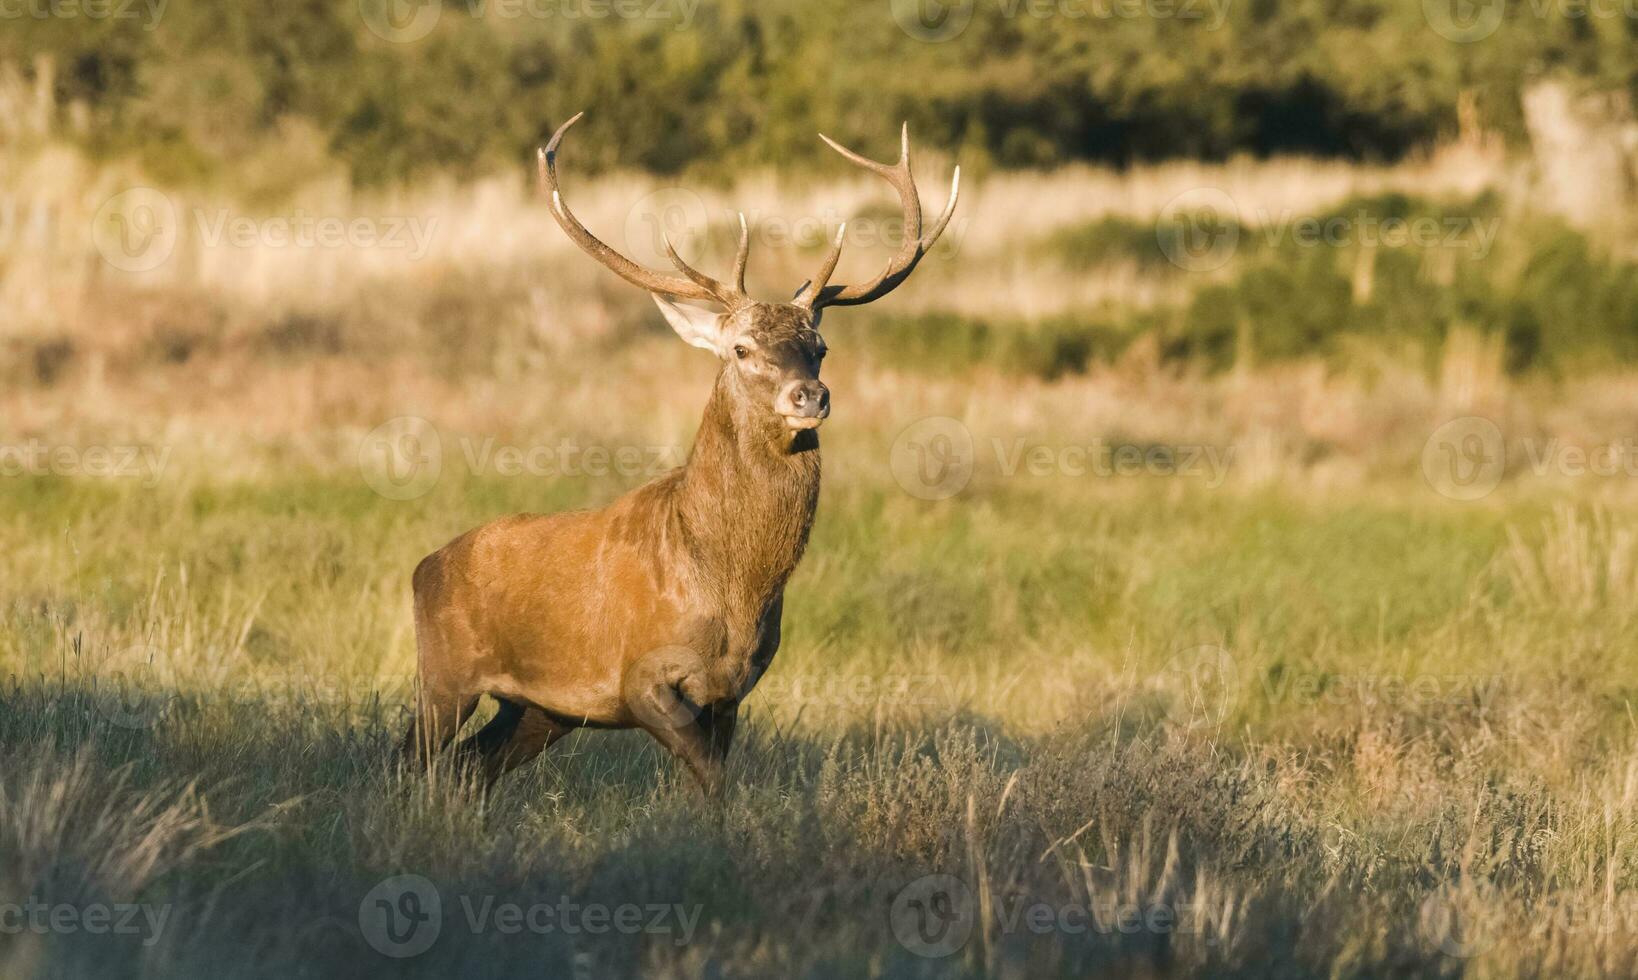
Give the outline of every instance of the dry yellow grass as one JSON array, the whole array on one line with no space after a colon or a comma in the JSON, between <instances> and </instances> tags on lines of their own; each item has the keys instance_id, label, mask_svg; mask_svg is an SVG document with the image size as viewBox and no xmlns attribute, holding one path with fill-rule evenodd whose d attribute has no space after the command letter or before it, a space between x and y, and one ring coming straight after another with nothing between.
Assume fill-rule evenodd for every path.
<instances>
[{"instance_id":1,"label":"dry yellow grass","mask_svg":"<svg viewBox=\"0 0 1638 980\"><path fill-rule=\"evenodd\" d=\"M389 764L413 663L406 579L416 559L466 527L501 513L600 504L647 473L507 473L474 457L485 445L685 451L714 367L659 329L651 307L575 252L516 178L363 197L332 184L263 210L184 188L133 203L174 209L179 238L153 270L120 270L91 235L104 202L145 178L58 147L36 97L0 76L0 184L13 201L44 203L53 234L0 246L0 356L13 383L0 391L0 452L67 449L71 461L0 473L0 676L0 902L34 893L71 906L130 901L168 917L152 944L71 933L0 935L0 974L201 976L614 974L625 975L1615 976L1638 965L1638 755L1633 750L1634 472L1583 473L1565 449L1622 448L1638 411L1638 380L1626 372L1559 382L1507 375L1498 342L1458 329L1425 364L1368 350L1350 371L1304 360L1210 375L1164 362L1153 342L1050 382L978 362L956 369L865 354L876 310L831 313L825 491L812 548L790 591L785 649L752 701L728 807L710 815L646 742L579 735L486 800L444 773L408 779ZM1249 221L1385 190L1510 193L1511 169L1482 140L1391 169L1293 161L994 176L973 185L955 235L891 308L1028 319L1112 304L1138 308L1175 299L1178 278L1126 266L1076 278L1030 251L1045 232L1110 215L1150 222L1186 189L1220 187ZM728 190L662 194L702 229L743 207L759 222L752 284L769 297L797 282L814 255L777 235L880 211L884 192L866 181L795 187L759 174ZM671 902L699 917L692 933L579 937L468 927L462 899L546 903ZM437 945L403 961L368 926L378 890L408 874L425 876L446 903ZM400 416L425 418L444 454L434 482L405 500L381 492L364 451ZM931 959L901 929L906 890L929 873L958 878L976 923L959 949ZM297 217L421 220L426 248L282 246L255 239ZM651 223L631 205L664 187L646 176L567 179L586 223L642 253ZM948 501L904 478L906 435L931 418L944 436L971 438L971 479ZM1080 467L1093 446L1208 454L1199 470L1120 475ZM1426 471L1445 462L1476 466L1497 484L1471 501L1440 494ZM1018 916L1032 902L1085 913L1100 928L1030 930ZM211 245L203 236L220 217L253 219L249 245ZM1499 444L1437 438L1448 421L1492 422ZM96 450L137 450L128 473L95 472ZM1187 917L1188 928L1126 927L1132 910ZM872 269L884 247L859 241L843 273ZM930 200L945 161L925 161Z\"/></svg>"}]
</instances>

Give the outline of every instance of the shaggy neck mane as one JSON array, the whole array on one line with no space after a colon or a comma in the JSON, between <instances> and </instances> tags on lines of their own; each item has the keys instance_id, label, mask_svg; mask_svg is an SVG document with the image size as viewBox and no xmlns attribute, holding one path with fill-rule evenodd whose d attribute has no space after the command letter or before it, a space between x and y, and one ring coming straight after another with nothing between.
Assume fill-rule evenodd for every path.
<instances>
[{"instance_id":1,"label":"shaggy neck mane","mask_svg":"<svg viewBox=\"0 0 1638 980\"><path fill-rule=\"evenodd\" d=\"M792 434L776 421L754 416L729 392L726 371L718 377L678 488L675 505L682 540L699 573L699 585L713 592L724 610L748 612L755 617L777 596L802 556L814 518L820 481L820 458L816 431L808 430Z\"/></svg>"}]
</instances>

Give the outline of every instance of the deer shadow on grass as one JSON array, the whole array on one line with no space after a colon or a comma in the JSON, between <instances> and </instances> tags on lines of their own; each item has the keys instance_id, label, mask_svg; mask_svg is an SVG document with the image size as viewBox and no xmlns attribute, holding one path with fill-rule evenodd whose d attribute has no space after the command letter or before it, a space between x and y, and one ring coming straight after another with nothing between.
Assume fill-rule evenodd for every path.
<instances>
[{"instance_id":1,"label":"deer shadow on grass","mask_svg":"<svg viewBox=\"0 0 1638 980\"><path fill-rule=\"evenodd\" d=\"M317 963L322 974L498 976L545 965L627 974L660 964L679 974L788 972L981 975L1024 969L1032 975L1316 975L1356 920L1401 927L1386 940L1399 960L1436 975L1444 962L1417 937L1413 892L1403 885L1357 901L1332 885L1322 830L1278 805L1277 787L1257 768L1191 745L1135 736L1115 716L1093 714L1050 735L1020 736L995 719L968 712L818 730L775 723L749 711L729 766L729 789L711 805L682 768L642 732L579 731L486 792L453 770L407 775L394 753L402 708L381 699L344 703L295 696L219 699L197 691L152 689L136 714L111 718L94 688L41 682L0 693L0 747L12 761L0 784L5 792L66 759L84 759L86 807L106 804L116 782L138 792L191 781L217 823L251 829L185 858L146 885L145 896L174 910L158 948L175 975L285 975ZM940 875L960 882L956 912L982 900L987 925L932 965L905 935L905 894ZM442 934L433 947L401 961L371 929L370 909L430 915L427 904L405 898L403 880L426 881L439 897ZM50 839L0 819L0 849L33 850L32 865L50 864ZM1237 909L1232 923L1176 919L1213 904ZM595 907L599 933L565 931L564 916L582 916ZM1036 906L1057 916L1042 929Z\"/></svg>"}]
</instances>

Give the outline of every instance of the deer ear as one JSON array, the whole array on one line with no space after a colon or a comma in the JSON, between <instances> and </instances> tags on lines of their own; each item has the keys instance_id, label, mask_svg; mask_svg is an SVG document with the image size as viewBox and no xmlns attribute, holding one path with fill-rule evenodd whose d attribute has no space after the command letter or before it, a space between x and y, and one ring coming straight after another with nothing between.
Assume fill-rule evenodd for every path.
<instances>
[{"instance_id":1,"label":"deer ear","mask_svg":"<svg viewBox=\"0 0 1638 980\"><path fill-rule=\"evenodd\" d=\"M667 321L679 336L690 345L709 350L722 357L720 315L702 308L674 303L657 294L653 294L653 298Z\"/></svg>"}]
</instances>

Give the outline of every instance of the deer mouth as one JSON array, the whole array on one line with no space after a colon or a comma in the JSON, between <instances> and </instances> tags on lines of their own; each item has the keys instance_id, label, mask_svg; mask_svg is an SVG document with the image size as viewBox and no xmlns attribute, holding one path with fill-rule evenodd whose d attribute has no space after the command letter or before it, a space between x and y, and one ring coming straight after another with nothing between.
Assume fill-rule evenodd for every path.
<instances>
[{"instance_id":1,"label":"deer mouth","mask_svg":"<svg viewBox=\"0 0 1638 980\"><path fill-rule=\"evenodd\" d=\"M784 420L788 428L798 431L816 429L822 424L825 418L813 416L783 415Z\"/></svg>"}]
</instances>

